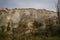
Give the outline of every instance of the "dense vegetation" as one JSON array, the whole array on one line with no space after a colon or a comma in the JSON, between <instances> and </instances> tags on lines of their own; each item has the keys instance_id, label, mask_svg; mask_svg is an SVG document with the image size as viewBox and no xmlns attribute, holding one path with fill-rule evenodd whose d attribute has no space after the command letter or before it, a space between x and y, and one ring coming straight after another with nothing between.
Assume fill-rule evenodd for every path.
<instances>
[{"instance_id":1,"label":"dense vegetation","mask_svg":"<svg viewBox=\"0 0 60 40\"><path fill-rule=\"evenodd\" d=\"M10 28L9 27L10 24L8 22L7 31L5 31L5 26L0 26L1 27L0 30L0 40L60 40L60 24L55 24L54 26L53 20L49 19L48 18L46 22L45 20L46 26L46 27L47 28L43 29L40 27L43 26L43 23L36 21L33 22L34 29L37 29L35 30L34 30L31 32L27 34L26 35L23 31L24 34L22 36L20 31L23 30L23 29L26 25L26 23L22 24L24 23L20 23L18 28L12 30L12 34L9 34L10 30L9 32ZM20 30L20 28L21 28L21 29Z\"/></svg>"}]
</instances>

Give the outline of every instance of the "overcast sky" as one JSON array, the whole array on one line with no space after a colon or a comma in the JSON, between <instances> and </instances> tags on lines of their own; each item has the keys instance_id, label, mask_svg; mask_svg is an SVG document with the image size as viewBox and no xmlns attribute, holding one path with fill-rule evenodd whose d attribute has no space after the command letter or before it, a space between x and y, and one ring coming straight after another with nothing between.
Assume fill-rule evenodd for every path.
<instances>
[{"instance_id":1,"label":"overcast sky","mask_svg":"<svg viewBox=\"0 0 60 40\"><path fill-rule=\"evenodd\" d=\"M41 9L39 8L43 9L46 9L55 11L56 10L56 6L57 0L0 0L0 7L11 8L34 8Z\"/></svg>"}]
</instances>

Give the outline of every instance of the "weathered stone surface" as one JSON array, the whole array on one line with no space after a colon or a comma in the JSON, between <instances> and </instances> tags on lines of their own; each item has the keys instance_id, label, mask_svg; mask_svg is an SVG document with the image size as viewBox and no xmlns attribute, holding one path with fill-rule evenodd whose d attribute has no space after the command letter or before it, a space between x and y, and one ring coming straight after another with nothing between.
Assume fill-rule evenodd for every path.
<instances>
[{"instance_id":1,"label":"weathered stone surface","mask_svg":"<svg viewBox=\"0 0 60 40\"><path fill-rule=\"evenodd\" d=\"M14 8L16 9L12 9L2 8L4 9L0 8L0 26L3 25L7 26L9 21L10 25L10 27L14 28L18 27L19 23L24 22L22 23L27 22L27 24L29 27L27 28L30 28L30 26L28 25L32 24L33 21L36 20L44 24L43 28L45 25L45 19L51 18L55 21L53 22L56 22L57 14L56 12L50 11L43 9L38 9L30 8L26 9L24 8L20 9ZM30 22L31 22L31 23L30 24Z\"/></svg>"}]
</instances>

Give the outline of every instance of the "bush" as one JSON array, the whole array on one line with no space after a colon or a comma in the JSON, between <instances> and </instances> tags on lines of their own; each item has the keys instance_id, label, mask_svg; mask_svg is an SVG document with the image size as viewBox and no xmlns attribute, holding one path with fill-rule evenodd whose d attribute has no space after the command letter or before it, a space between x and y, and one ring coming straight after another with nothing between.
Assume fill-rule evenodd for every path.
<instances>
[{"instance_id":1,"label":"bush","mask_svg":"<svg viewBox=\"0 0 60 40\"><path fill-rule=\"evenodd\" d=\"M35 28L38 28L43 25L43 24L38 21L34 21L33 26L34 24Z\"/></svg>"}]
</instances>

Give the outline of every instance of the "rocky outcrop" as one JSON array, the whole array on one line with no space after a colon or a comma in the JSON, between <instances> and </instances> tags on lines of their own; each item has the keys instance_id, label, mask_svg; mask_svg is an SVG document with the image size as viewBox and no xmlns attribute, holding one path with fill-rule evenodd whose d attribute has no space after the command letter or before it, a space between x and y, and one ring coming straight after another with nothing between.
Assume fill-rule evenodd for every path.
<instances>
[{"instance_id":1,"label":"rocky outcrop","mask_svg":"<svg viewBox=\"0 0 60 40\"><path fill-rule=\"evenodd\" d=\"M45 25L45 20L49 18L52 18L56 24L57 13L52 11L50 11L43 9L38 9L30 8L26 9L28 8L16 9L18 8L13 9L1 8L0 9L0 26L4 25L7 26L8 24L9 23L10 23L10 27L13 28L17 28L18 27L20 23L27 23L29 29L30 29L34 20L38 21L44 24L43 28ZM31 24L31 25L30 26L30 24Z\"/></svg>"}]
</instances>

